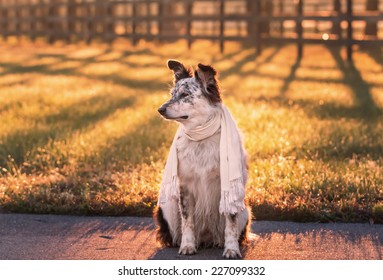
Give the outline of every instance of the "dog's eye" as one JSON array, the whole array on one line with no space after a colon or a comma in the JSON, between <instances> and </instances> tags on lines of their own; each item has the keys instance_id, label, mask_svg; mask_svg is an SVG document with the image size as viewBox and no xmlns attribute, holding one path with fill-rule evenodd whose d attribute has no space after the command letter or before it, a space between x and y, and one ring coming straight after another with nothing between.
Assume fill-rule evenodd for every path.
<instances>
[{"instance_id":1,"label":"dog's eye","mask_svg":"<svg viewBox=\"0 0 383 280\"><path fill-rule=\"evenodd\" d=\"M183 98L189 95L187 92L181 92L179 95L180 98Z\"/></svg>"}]
</instances>

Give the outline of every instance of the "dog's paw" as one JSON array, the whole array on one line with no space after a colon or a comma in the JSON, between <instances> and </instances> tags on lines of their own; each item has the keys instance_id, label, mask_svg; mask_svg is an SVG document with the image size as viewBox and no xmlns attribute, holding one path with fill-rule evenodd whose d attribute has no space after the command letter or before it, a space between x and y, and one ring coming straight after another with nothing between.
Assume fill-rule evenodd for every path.
<instances>
[{"instance_id":1,"label":"dog's paw","mask_svg":"<svg viewBox=\"0 0 383 280\"><path fill-rule=\"evenodd\" d=\"M229 259L242 258L242 256L239 250L240 249L226 248L224 250L223 257Z\"/></svg>"},{"instance_id":2,"label":"dog's paw","mask_svg":"<svg viewBox=\"0 0 383 280\"><path fill-rule=\"evenodd\" d=\"M178 253L182 255L191 255L196 253L197 251L195 246L193 245L184 245L186 246L181 246Z\"/></svg>"}]
</instances>

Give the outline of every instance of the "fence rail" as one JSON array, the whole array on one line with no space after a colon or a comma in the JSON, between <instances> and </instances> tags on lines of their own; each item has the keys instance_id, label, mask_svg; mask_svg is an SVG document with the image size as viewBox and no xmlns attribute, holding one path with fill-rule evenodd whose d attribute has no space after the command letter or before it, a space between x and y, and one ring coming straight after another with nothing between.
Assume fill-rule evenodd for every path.
<instances>
[{"instance_id":1,"label":"fence rail","mask_svg":"<svg viewBox=\"0 0 383 280\"><path fill-rule=\"evenodd\" d=\"M283 43L293 42L298 44L298 56L302 55L303 45L309 43L333 44L347 47L347 59L352 59L352 45L383 46L383 4L378 0L228 0L67 0L0 0L0 34L6 41L9 36L26 37L35 40L40 37L46 38L51 43L57 40L63 40L70 42L81 40L88 42L96 39L110 42L119 37L129 38L135 44L140 40L156 40L161 41L183 39L188 41L189 47L196 40L202 39L218 41L222 52L226 41L244 41L254 44L259 53L263 44L269 42Z\"/></svg>"}]
</instances>

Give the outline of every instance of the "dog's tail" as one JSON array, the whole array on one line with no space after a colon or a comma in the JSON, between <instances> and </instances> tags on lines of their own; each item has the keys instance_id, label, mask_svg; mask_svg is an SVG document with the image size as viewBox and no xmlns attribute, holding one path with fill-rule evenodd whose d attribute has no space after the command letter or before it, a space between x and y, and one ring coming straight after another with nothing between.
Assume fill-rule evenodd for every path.
<instances>
[{"instance_id":1,"label":"dog's tail","mask_svg":"<svg viewBox=\"0 0 383 280\"><path fill-rule=\"evenodd\" d=\"M154 213L153 217L157 224L156 239L162 246L171 247L173 247L173 242L169 227L169 226L163 215L163 213L161 207L157 206L154 211Z\"/></svg>"}]
</instances>

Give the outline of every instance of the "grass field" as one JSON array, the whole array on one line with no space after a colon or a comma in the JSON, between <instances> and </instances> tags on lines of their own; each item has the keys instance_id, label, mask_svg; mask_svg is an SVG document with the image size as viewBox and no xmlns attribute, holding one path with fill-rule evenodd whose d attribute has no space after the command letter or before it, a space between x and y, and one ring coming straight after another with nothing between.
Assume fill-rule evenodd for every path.
<instances>
[{"instance_id":1,"label":"grass field","mask_svg":"<svg viewBox=\"0 0 383 280\"><path fill-rule=\"evenodd\" d=\"M0 44L0 211L83 214L122 215L150 215L155 205L163 168L176 126L160 118L156 110L168 97L172 74L166 67L166 59L176 58L188 65L195 65L199 62L210 63L219 70L224 102L229 107L244 135L250 165L247 198L256 219L308 221L383 222L383 60L381 52L362 50L355 51L354 64L345 63L343 50L321 46L306 46L302 60L296 61L296 47L292 45L266 47L260 56L255 56L255 49L229 43L222 55L215 43L197 42L189 52L184 42L156 46L146 42L134 48L126 44L104 45L52 45L24 43L20 44Z\"/></svg>"}]
</instances>

